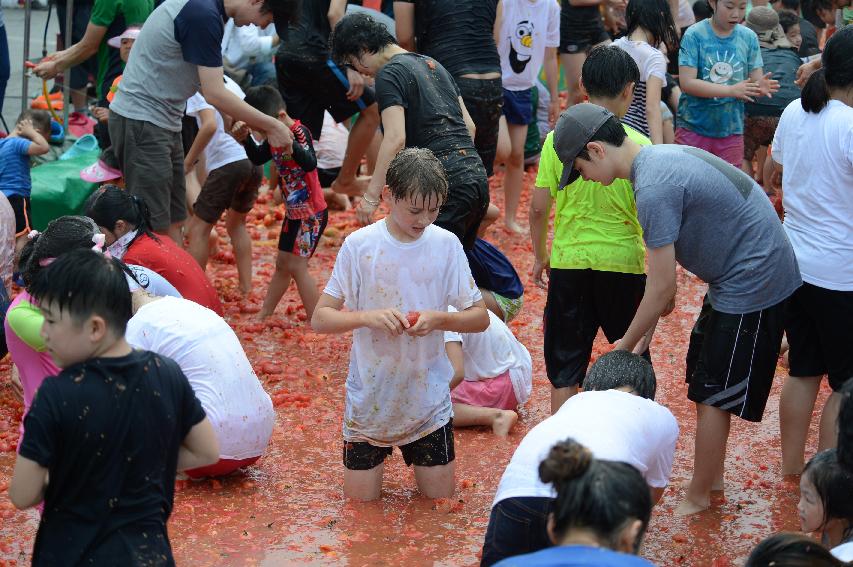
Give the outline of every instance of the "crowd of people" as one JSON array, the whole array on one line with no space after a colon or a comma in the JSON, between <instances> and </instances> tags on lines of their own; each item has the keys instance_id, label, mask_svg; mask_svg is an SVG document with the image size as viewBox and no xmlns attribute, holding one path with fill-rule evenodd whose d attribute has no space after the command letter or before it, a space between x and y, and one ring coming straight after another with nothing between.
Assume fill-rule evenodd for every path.
<instances>
[{"instance_id":1,"label":"crowd of people","mask_svg":"<svg viewBox=\"0 0 853 567\"><path fill-rule=\"evenodd\" d=\"M853 196L853 32L850 0L696 0L402 0L349 5L343 0L94 0L80 38L33 66L46 81L98 54L92 74L97 102L90 109L101 152L80 176L97 185L78 214L54 218L41 232L32 228L30 157L49 151L51 115L28 109L0 144L0 306L4 327L1 355L9 354L25 412L9 496L18 508L40 506L33 564L174 564L166 528L178 473L196 479L238 473L264 456L276 418L273 404L223 313L221 300L205 272L223 222L235 257L239 292L248 297L253 287L252 243L245 220L263 190L284 208L275 266L258 319L272 316L293 280L312 330L321 334L351 334L341 441L344 496L361 501L381 499L385 459L398 447L425 498L449 497L456 490L454 428L485 425L499 438L509 435L532 392L534 356L506 325L523 309L524 285L508 257L482 237L498 218L511 238L532 240L534 285L548 291L543 316L543 352L552 414L522 438L497 487L483 544L482 565L650 565L638 555L654 509L669 483L680 423L655 398L657 384L650 345L659 321L675 308L678 264L708 285L686 350L687 397L697 408L692 476L675 514L701 514L724 484L730 418L761 422L781 355L788 368L780 400L781 474L800 476L799 516L803 535L778 534L757 545L746 565L843 565L853 560ZM308 268L332 213L353 207L361 227L345 238L322 290ZM808 431L824 375L832 391L819 415L818 453L806 460ZM537 162L526 229L519 216L525 166ZM599 330L615 348L588 366ZM489 179L502 175L503 208L491 203Z\"/></svg>"}]
</instances>

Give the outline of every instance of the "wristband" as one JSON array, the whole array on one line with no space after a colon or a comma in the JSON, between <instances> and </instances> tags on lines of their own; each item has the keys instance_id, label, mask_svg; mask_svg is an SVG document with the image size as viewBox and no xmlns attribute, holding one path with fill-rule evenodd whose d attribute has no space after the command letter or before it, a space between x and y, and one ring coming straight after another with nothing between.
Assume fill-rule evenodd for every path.
<instances>
[{"instance_id":1,"label":"wristband","mask_svg":"<svg viewBox=\"0 0 853 567\"><path fill-rule=\"evenodd\" d=\"M365 195L362 196L362 200L363 200L370 205L375 207L378 206L381 199L376 199L378 200L373 201L367 197L366 193Z\"/></svg>"}]
</instances>

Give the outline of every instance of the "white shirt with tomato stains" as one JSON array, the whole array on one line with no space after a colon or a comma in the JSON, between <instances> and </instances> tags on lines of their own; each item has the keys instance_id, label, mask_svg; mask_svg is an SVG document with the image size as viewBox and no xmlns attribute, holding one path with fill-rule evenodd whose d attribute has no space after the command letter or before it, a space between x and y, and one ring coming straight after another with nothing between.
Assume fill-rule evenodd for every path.
<instances>
[{"instance_id":1,"label":"white shirt with tomato stains","mask_svg":"<svg viewBox=\"0 0 853 567\"><path fill-rule=\"evenodd\" d=\"M453 415L449 386L453 371L445 352L443 331L435 331L423 337L399 336L366 328L354 330L346 390L343 436L345 441L363 441L379 446L401 446L417 440L445 426ZM400 242L389 233L385 221L380 221L354 232L347 237L337 257L332 275L323 292L344 301L345 308L354 311L394 308L404 313L412 311L445 311L449 304L461 311L466 309L482 298L471 274L461 243L453 234L434 225L429 225L419 239L410 243Z\"/></svg>"}]
</instances>

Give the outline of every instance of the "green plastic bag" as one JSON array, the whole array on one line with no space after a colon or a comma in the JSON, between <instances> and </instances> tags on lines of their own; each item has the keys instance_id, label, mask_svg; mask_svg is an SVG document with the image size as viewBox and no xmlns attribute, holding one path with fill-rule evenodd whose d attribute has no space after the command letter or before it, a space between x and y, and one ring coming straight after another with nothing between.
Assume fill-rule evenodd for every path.
<instances>
[{"instance_id":1,"label":"green plastic bag","mask_svg":"<svg viewBox=\"0 0 853 567\"><path fill-rule=\"evenodd\" d=\"M31 169L32 189L31 199L32 217L31 221L32 227L38 230L44 230L49 222L59 216L81 214L81 210L87 198L97 188L97 184L84 181L79 175L81 170L98 160L99 152L95 150L68 160L47 162Z\"/></svg>"}]
</instances>

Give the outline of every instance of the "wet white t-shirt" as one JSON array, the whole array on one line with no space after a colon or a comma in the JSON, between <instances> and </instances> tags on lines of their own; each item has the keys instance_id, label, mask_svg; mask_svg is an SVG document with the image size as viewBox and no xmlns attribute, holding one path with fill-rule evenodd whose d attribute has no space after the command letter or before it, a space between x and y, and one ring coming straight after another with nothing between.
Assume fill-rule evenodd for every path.
<instances>
[{"instance_id":1,"label":"wet white t-shirt","mask_svg":"<svg viewBox=\"0 0 853 567\"><path fill-rule=\"evenodd\" d=\"M220 113L204 99L201 93L196 93L187 101L186 114L195 117L200 128L201 126L200 111L207 109L214 111L217 128L214 134L204 151L206 170L209 172L234 162L247 159L243 146L224 130L224 122ZM241 99L245 99L245 94L236 82L225 76L225 84L226 88Z\"/></svg>"},{"instance_id":2,"label":"wet white t-shirt","mask_svg":"<svg viewBox=\"0 0 853 567\"><path fill-rule=\"evenodd\" d=\"M412 442L444 426L453 414L449 386L453 371L444 349L444 336L440 330L423 337L397 336L367 328L354 330L346 388L343 436L346 441L365 441L378 446L401 446ZM389 233L386 219L355 231L346 238L338 254L333 271L324 292L337 299L343 299L345 308L354 311L395 308L402 312L431 310L444 311L449 304L463 311L482 298L475 284L460 242L453 234L434 225L429 225L419 239L410 243L400 242Z\"/></svg>"},{"instance_id":3,"label":"wet white t-shirt","mask_svg":"<svg viewBox=\"0 0 853 567\"><path fill-rule=\"evenodd\" d=\"M495 377L507 371L518 403L523 404L528 400L532 387L532 359L526 347L518 341L506 324L492 312L488 310L490 326L483 333L465 333L445 332L445 342L462 342L465 372L465 380L476 381Z\"/></svg>"},{"instance_id":4,"label":"wet white t-shirt","mask_svg":"<svg viewBox=\"0 0 853 567\"><path fill-rule=\"evenodd\" d=\"M275 420L272 402L257 377L237 337L226 321L212 311L190 300L166 297L142 306L127 324L126 339L134 347L149 350L168 357L176 361L186 376L212 424L218 438L221 458L239 460L261 455L269 442Z\"/></svg>"},{"instance_id":5,"label":"wet white t-shirt","mask_svg":"<svg viewBox=\"0 0 853 567\"><path fill-rule=\"evenodd\" d=\"M553 485L541 483L538 472L539 465L556 443L571 438L590 449L596 458L627 463L637 468L650 487L665 488L670 478L674 453L679 430L676 419L668 409L655 402L630 393L615 390L583 392L571 397L556 413L533 428L524 438L517 448L500 481L493 504L512 497L556 497Z\"/></svg>"}]
</instances>

